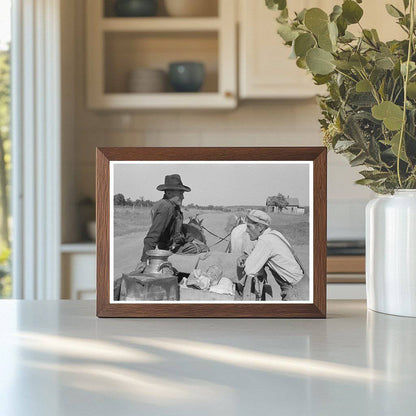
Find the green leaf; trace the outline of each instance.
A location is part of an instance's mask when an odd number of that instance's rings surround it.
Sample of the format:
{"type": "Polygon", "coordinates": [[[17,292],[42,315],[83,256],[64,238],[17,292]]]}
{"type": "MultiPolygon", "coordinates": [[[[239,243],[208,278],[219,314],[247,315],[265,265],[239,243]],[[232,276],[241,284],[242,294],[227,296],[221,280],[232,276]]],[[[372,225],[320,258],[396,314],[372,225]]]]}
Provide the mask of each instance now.
{"type": "Polygon", "coordinates": [[[269,9],[274,10],[283,10],[286,8],[287,4],[286,0],[265,0],[266,5],[269,9]]]}
{"type": "Polygon", "coordinates": [[[327,25],[326,30],[318,35],[318,41],[319,47],[329,52],[334,52],[336,49],[338,32],[338,28],[335,22],[328,22],[327,25]]]}
{"type": "MultiPolygon", "coordinates": [[[[400,66],[400,71],[403,77],[405,77],[406,73],[406,62],[402,62],[400,66]]],[[[415,62],[411,61],[409,63],[409,73],[411,73],[416,70],[416,66],[415,62]]]]}
{"type": "Polygon", "coordinates": [[[373,183],[375,181],[372,179],[360,179],[355,181],[355,184],[362,185],[369,185],[373,183]]]}
{"type": "Polygon", "coordinates": [[[318,35],[318,44],[320,48],[326,51],[331,52],[334,50],[334,45],[331,40],[329,33],[330,32],[325,32],[318,35]]]}
{"type": "Polygon", "coordinates": [[[403,0],[403,3],[405,10],[409,7],[409,0],[403,0]]]}
{"type": "Polygon", "coordinates": [[[390,172],[383,172],[372,170],[368,170],[364,171],[360,171],[359,173],[367,179],[378,180],[387,178],[392,175],[391,174],[390,172]]]}
{"type": "Polygon", "coordinates": [[[370,138],[369,147],[369,152],[371,156],[377,164],[380,163],[381,159],[380,150],[377,140],[373,137],[370,138]]]}
{"type": "Polygon", "coordinates": [[[416,100],[416,82],[411,82],[407,84],[407,97],[411,99],[416,100]]]}
{"type": "Polygon", "coordinates": [[[334,147],[334,151],[338,153],[344,152],[345,151],[355,144],[355,142],[351,140],[338,140],[335,145],[334,147]]]}
{"type": "Polygon", "coordinates": [[[338,34],[338,28],[336,24],[337,23],[331,22],[328,25],[328,30],[332,45],[333,43],[334,47],[336,47],[338,34]]]}
{"type": "Polygon", "coordinates": [[[386,70],[393,70],[395,65],[395,63],[391,57],[383,57],[379,59],[376,59],[375,64],[377,67],[386,70]]]}
{"type": "Polygon", "coordinates": [[[371,92],[372,88],[371,82],[365,79],[360,81],[356,84],[356,91],[359,92],[371,92]]]}
{"type": "Polygon", "coordinates": [[[327,31],[328,16],[322,9],[316,8],[312,8],[307,10],[305,16],[304,22],[306,27],[313,33],[316,35],[318,35],[327,31]]]}
{"type": "Polygon", "coordinates": [[[374,106],[376,103],[375,99],[371,93],[361,93],[351,92],[349,96],[348,104],[362,108],[366,108],[374,106]]]}
{"type": "Polygon", "coordinates": [[[333,8],[333,10],[329,17],[331,22],[335,22],[342,14],[342,7],[338,5],[335,5],[333,8]]]}
{"type": "Polygon", "coordinates": [[[349,61],[353,67],[358,69],[362,69],[366,66],[368,62],[365,57],[357,53],[355,53],[350,57],[349,61]]]}
{"type": "Polygon", "coordinates": [[[298,36],[295,40],[294,45],[294,49],[297,57],[305,57],[307,52],[312,48],[315,46],[315,41],[313,37],[310,33],[303,33],[298,36]]]}
{"type": "Polygon", "coordinates": [[[381,41],[380,40],[376,29],[371,29],[371,32],[373,36],[373,39],[377,42],[381,41]]]}
{"type": "Polygon", "coordinates": [[[337,68],[341,69],[342,70],[349,70],[353,67],[352,66],[349,61],[345,60],[334,60],[333,62],[337,68]]]}
{"type": "MultiPolygon", "coordinates": [[[[385,140],[381,141],[382,143],[386,145],[391,146],[391,150],[396,157],[398,157],[399,152],[400,136],[400,132],[399,132],[393,136],[391,140],[392,141],[385,140]]],[[[410,162],[409,161],[405,153],[404,144],[404,139],[401,147],[400,158],[400,159],[406,162],[410,162]]]]}
{"type": "Polygon", "coordinates": [[[323,75],[315,74],[313,77],[316,86],[317,85],[322,85],[327,83],[331,80],[331,76],[329,75],[323,75]]]}
{"type": "Polygon", "coordinates": [[[303,23],[307,9],[304,8],[301,12],[297,13],[296,16],[295,20],[299,21],[299,22],[303,23]]]}
{"type": "Polygon", "coordinates": [[[326,75],[330,73],[335,69],[335,65],[332,63],[333,59],[332,54],[319,48],[313,48],[308,51],[306,55],[306,62],[308,67],[310,71],[314,74],[326,75]]]}
{"type": "Polygon", "coordinates": [[[277,31],[278,33],[282,38],[285,42],[290,42],[294,40],[298,37],[299,33],[298,31],[292,29],[292,27],[288,24],[278,24],[278,28],[277,31]]]}
{"type": "Polygon", "coordinates": [[[345,18],[341,15],[336,21],[337,26],[340,36],[344,36],[345,35],[348,24],[345,18]]]}
{"type": "Polygon", "coordinates": [[[382,82],[378,90],[379,93],[383,100],[385,100],[386,99],[385,90],[386,83],[384,82],[386,81],[384,77],[382,81],[382,82]]]}
{"type": "MultiPolygon", "coordinates": [[[[350,32],[349,31],[345,31],[344,35],[340,38],[340,41],[346,43],[348,43],[356,39],[356,36],[350,32]]],[[[337,27],[339,31],[339,27],[337,25],[337,27]]]]}
{"type": "Polygon", "coordinates": [[[348,118],[345,122],[344,132],[347,137],[352,140],[359,145],[361,149],[365,149],[367,141],[363,130],[361,127],[362,122],[361,113],[355,113],[348,117],[348,118]]]}
{"type": "Polygon", "coordinates": [[[403,115],[403,111],[400,106],[397,105],[390,101],[384,101],[379,104],[372,107],[372,113],[373,117],[384,122],[386,128],[393,131],[401,129],[403,115]]]}
{"type": "Polygon", "coordinates": [[[371,31],[367,29],[365,29],[363,30],[364,40],[366,40],[368,42],[374,42],[373,35],[371,31]]]}
{"type": "Polygon", "coordinates": [[[306,61],[305,57],[299,57],[296,61],[296,63],[297,67],[298,67],[302,69],[307,69],[306,61]]]}
{"type": "Polygon", "coordinates": [[[355,1],[351,0],[345,0],[342,6],[343,11],[342,15],[346,20],[349,24],[351,24],[358,23],[363,15],[363,10],[355,1]]]}
{"type": "Polygon", "coordinates": [[[367,158],[367,155],[363,152],[351,160],[350,161],[350,165],[353,167],[358,166],[364,164],[367,158]]]}
{"type": "Polygon", "coordinates": [[[385,7],[388,13],[392,16],[396,18],[403,17],[404,15],[401,11],[394,6],[390,4],[386,4],[385,7]]]}

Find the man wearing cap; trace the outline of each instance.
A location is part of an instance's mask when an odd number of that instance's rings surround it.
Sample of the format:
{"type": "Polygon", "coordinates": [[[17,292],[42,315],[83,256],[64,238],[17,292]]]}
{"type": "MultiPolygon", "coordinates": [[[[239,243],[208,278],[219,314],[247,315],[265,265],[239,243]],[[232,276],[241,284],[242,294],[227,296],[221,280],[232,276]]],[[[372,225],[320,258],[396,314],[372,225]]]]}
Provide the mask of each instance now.
{"type": "Polygon", "coordinates": [[[304,271],[299,260],[290,244],[281,233],[270,228],[271,220],[270,216],[264,212],[259,210],[251,210],[247,216],[247,233],[252,241],[257,240],[256,246],[248,256],[243,256],[239,261],[239,268],[243,270],[241,283],[244,285],[243,294],[243,300],[284,300],[289,290],[302,279],[304,275],[304,271]],[[271,273],[266,273],[266,268],[271,273]]]}
{"type": "Polygon", "coordinates": [[[146,266],[147,255],[146,252],[156,248],[174,251],[186,242],[182,232],[183,216],[181,209],[184,193],[192,190],[187,186],[183,185],[180,175],[174,174],[165,176],[165,183],[157,186],[156,190],[164,191],[164,195],[162,199],[155,203],[151,211],[152,224],[144,240],[144,245],[141,257],[141,262],[136,266],[136,271],[142,272],[146,266]]]}

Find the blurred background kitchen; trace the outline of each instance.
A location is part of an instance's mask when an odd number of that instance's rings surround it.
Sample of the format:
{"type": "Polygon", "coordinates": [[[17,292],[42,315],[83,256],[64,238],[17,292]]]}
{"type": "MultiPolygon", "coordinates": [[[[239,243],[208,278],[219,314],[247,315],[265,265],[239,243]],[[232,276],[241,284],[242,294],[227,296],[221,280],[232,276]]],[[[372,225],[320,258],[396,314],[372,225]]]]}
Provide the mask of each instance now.
{"type": "MultiPolygon", "coordinates": [[[[68,0],[15,1],[13,13],[2,13],[10,9],[10,0],[1,0],[0,92],[2,145],[0,149],[0,187],[3,217],[10,219],[2,222],[1,279],[3,297],[91,299],[95,297],[95,245],[94,241],[95,199],[95,148],[110,146],[322,146],[322,135],[318,121],[320,113],[315,96],[323,91],[289,58],[290,52],[277,35],[274,15],[261,0],[68,0]],[[11,37],[11,71],[18,82],[7,91],[7,69],[10,46],[11,37]],[[9,98],[14,96],[12,123],[8,118],[9,98]],[[14,144],[11,169],[9,152],[11,138],[14,144]],[[7,208],[13,200],[13,221],[7,208]],[[23,23],[15,30],[10,22],[23,23]],[[12,254],[8,251],[13,238],[12,254]]],[[[328,238],[329,242],[328,293],[330,298],[365,298],[364,269],[364,206],[374,196],[366,187],[355,185],[358,173],[341,157],[330,152],[328,160],[328,238]]],[[[364,24],[378,29],[388,13],[375,2],[367,1],[362,5],[365,11],[364,24]]],[[[329,11],[335,0],[292,0],[288,6],[293,10],[316,6],[329,11]]],[[[381,38],[392,37],[384,28],[381,38]]]]}

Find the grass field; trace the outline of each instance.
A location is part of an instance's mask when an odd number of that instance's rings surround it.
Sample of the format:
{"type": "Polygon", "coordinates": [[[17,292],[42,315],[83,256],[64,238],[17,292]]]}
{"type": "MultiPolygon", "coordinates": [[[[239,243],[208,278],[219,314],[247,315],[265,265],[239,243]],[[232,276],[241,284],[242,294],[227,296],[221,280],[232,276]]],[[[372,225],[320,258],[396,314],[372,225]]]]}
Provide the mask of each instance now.
{"type": "MultiPolygon", "coordinates": [[[[151,224],[150,208],[115,207],[114,212],[114,272],[117,278],[122,272],[128,272],[134,269],[140,258],[143,247],[143,240],[151,224]]],[[[280,213],[271,213],[272,222],[271,227],[281,232],[285,236],[295,249],[305,268],[308,269],[309,247],[309,215],[303,215],[298,216],[280,213]]],[[[218,211],[211,211],[199,210],[199,217],[203,219],[203,224],[207,229],[221,237],[226,236],[230,230],[230,225],[233,221],[234,213],[218,211]]],[[[205,231],[207,242],[212,251],[216,251],[225,252],[228,242],[227,240],[215,245],[219,240],[205,231]]],[[[184,212],[185,223],[190,216],[195,215],[196,210],[185,211],[184,212]]]]}

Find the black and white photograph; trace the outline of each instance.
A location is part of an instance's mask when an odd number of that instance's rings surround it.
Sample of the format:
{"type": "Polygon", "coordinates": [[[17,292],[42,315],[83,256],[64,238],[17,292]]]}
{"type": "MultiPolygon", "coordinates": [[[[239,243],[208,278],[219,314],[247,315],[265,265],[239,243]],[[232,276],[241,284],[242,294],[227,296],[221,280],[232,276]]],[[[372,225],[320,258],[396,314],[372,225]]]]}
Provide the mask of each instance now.
{"type": "Polygon", "coordinates": [[[111,161],[110,169],[110,303],[173,302],[196,303],[264,302],[275,303],[313,303],[313,162],[306,161],[111,161]]]}

